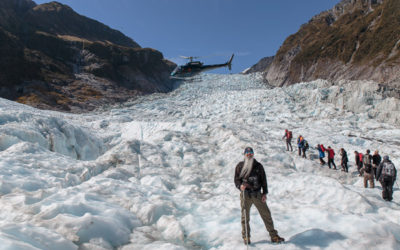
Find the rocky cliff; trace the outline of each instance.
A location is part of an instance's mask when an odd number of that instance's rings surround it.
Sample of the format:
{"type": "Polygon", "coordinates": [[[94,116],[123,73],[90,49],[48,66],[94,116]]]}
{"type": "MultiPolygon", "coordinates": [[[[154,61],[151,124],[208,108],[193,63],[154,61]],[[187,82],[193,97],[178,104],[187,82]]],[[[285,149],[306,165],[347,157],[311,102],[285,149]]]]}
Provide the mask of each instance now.
{"type": "Polygon", "coordinates": [[[274,57],[275,56],[268,56],[270,57],[265,57],[259,60],[256,64],[242,72],[245,74],[253,73],[258,72],[267,72],[269,68],[273,61],[274,57]]]}
{"type": "Polygon", "coordinates": [[[400,0],[343,0],[332,9],[324,12],[314,17],[306,24],[302,25],[298,32],[288,37],[278,51],[269,67],[263,71],[265,79],[271,84],[277,86],[289,85],[298,82],[318,79],[337,80],[372,80],[393,87],[400,87],[400,0]]]}
{"type": "Polygon", "coordinates": [[[75,12],[68,6],[55,2],[39,5],[30,0],[0,0],[0,97],[6,98],[41,108],[78,112],[93,109],[103,104],[124,101],[141,93],[164,92],[171,90],[174,84],[169,78],[169,74],[175,66],[172,62],[165,60],[160,52],[149,48],[142,48],[135,42],[118,31],[112,29],[96,21],[80,15],[75,12]]]}

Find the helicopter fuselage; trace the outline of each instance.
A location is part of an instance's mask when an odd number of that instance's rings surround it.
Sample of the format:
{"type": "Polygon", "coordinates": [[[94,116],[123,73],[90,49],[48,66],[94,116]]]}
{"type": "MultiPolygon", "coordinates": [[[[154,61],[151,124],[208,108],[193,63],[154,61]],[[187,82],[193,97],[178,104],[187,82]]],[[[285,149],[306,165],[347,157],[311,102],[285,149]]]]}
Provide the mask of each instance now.
{"type": "Polygon", "coordinates": [[[232,55],[229,61],[223,64],[204,65],[202,62],[198,61],[191,61],[184,65],[178,66],[171,72],[171,76],[174,77],[190,77],[195,75],[201,72],[218,68],[223,67],[229,67],[230,70],[231,68],[231,64],[234,55],[232,55]]]}

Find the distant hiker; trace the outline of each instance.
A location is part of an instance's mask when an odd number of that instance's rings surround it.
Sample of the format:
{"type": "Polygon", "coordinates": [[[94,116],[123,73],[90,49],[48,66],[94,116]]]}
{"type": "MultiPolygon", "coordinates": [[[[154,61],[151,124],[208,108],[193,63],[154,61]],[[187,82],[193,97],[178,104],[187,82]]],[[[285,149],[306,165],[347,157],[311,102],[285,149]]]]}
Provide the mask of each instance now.
{"type": "Polygon", "coordinates": [[[381,162],[381,160],[382,160],[378,150],[377,149],[374,153],[374,155],[372,157],[372,163],[374,175],[375,178],[376,176],[377,169],[381,162]]]}
{"type": "Polygon", "coordinates": [[[337,168],[334,162],[334,156],[335,154],[333,149],[332,149],[329,145],[327,149],[328,153],[328,165],[330,169],[331,167],[331,163],[333,164],[335,171],[337,168]]]}
{"type": "MultiPolygon", "coordinates": [[[[298,151],[298,155],[301,156],[303,151],[304,145],[305,147],[304,143],[304,139],[302,135],[298,135],[300,136],[297,139],[298,151]]],[[[304,152],[303,154],[303,158],[305,158],[304,152]]]]}
{"type": "Polygon", "coordinates": [[[274,226],[270,211],[266,203],[266,196],[268,192],[267,181],[264,169],[261,163],[258,162],[254,157],[254,150],[250,147],[246,147],[244,153],[244,161],[239,162],[236,167],[235,172],[234,182],[236,186],[241,192],[240,196],[241,204],[241,213],[242,235],[245,245],[250,244],[250,228],[249,224],[250,218],[250,207],[254,204],[259,212],[261,217],[270,236],[272,242],[278,243],[285,240],[279,236],[277,231],[274,228],[274,226]]]}
{"type": "Polygon", "coordinates": [[[347,152],[343,149],[345,148],[341,148],[340,151],[341,159],[341,163],[342,171],[348,172],[348,167],[347,162],[348,164],[348,159],[347,152]]]}
{"type": "Polygon", "coordinates": [[[387,201],[391,201],[393,198],[393,186],[396,180],[397,172],[397,171],[393,163],[389,160],[389,156],[383,156],[383,161],[379,166],[377,170],[376,180],[379,180],[382,186],[382,198],[387,201]]]}
{"type": "Polygon", "coordinates": [[[359,176],[362,176],[363,175],[362,166],[363,166],[362,161],[362,155],[363,157],[362,153],[357,152],[359,151],[354,151],[355,157],[355,162],[357,167],[358,173],[359,171],[359,176]]]}
{"type": "Polygon", "coordinates": [[[289,151],[289,145],[292,152],[293,151],[292,144],[291,146],[292,136],[292,131],[290,131],[287,129],[285,129],[285,133],[282,139],[286,138],[286,141],[287,151],[289,151]]]}
{"type": "Polygon", "coordinates": [[[322,144],[318,144],[317,147],[318,152],[319,150],[319,155],[320,165],[322,165],[326,164],[326,163],[323,158],[325,157],[325,149],[323,145],[322,144]]]}
{"type": "Polygon", "coordinates": [[[374,188],[374,177],[372,167],[372,156],[370,155],[370,151],[369,148],[366,152],[366,154],[364,154],[362,158],[364,177],[364,187],[367,188],[368,186],[368,180],[370,184],[370,188],[374,188]]]}
{"type": "Polygon", "coordinates": [[[306,152],[309,148],[309,145],[307,141],[305,140],[304,139],[303,145],[304,145],[302,149],[303,154],[302,157],[305,158],[306,158],[306,152]]]}

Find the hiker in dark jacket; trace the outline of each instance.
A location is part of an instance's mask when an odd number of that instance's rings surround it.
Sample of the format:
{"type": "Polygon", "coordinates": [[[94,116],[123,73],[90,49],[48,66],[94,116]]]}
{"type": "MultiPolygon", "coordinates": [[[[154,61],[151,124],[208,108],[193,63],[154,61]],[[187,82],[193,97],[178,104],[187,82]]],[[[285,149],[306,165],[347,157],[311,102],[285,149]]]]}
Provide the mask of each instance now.
{"type": "Polygon", "coordinates": [[[345,148],[341,148],[340,153],[341,157],[341,161],[342,171],[348,172],[348,167],[347,162],[348,164],[348,159],[347,152],[343,149],[345,148]]]}
{"type": "Polygon", "coordinates": [[[334,162],[334,156],[335,154],[333,149],[332,149],[329,145],[327,150],[328,152],[328,165],[330,169],[331,167],[331,163],[333,164],[335,171],[337,168],[334,162]]]}
{"type": "MultiPolygon", "coordinates": [[[[302,135],[299,135],[298,139],[297,137],[298,152],[298,154],[300,157],[303,151],[304,143],[304,139],[302,135]]],[[[303,158],[305,158],[304,152],[303,154],[303,158]]]]}
{"type": "Polygon", "coordinates": [[[379,166],[377,170],[376,180],[377,180],[381,183],[382,187],[382,198],[387,201],[392,201],[393,197],[393,186],[396,181],[397,171],[393,163],[389,160],[389,156],[383,156],[383,161],[379,166]]]}
{"type": "Polygon", "coordinates": [[[319,155],[320,165],[322,165],[326,164],[326,163],[323,158],[325,157],[325,149],[322,144],[318,144],[317,147],[317,151],[318,149],[319,155]]]}
{"type": "Polygon", "coordinates": [[[381,162],[381,155],[380,157],[379,152],[377,149],[374,153],[374,155],[372,157],[372,164],[373,168],[374,176],[376,179],[376,175],[377,169],[379,166],[381,162]]]}
{"type": "Polygon", "coordinates": [[[247,147],[244,152],[245,160],[238,163],[235,170],[234,182],[236,187],[241,191],[240,197],[241,203],[241,213],[242,235],[245,245],[250,244],[250,228],[249,224],[250,218],[250,207],[254,204],[259,212],[272,241],[278,243],[285,240],[279,236],[277,231],[274,228],[274,226],[270,211],[266,203],[266,196],[268,192],[267,181],[264,169],[261,163],[254,159],[254,152],[251,147],[247,147]]]}
{"type": "Polygon", "coordinates": [[[286,141],[287,151],[289,151],[289,145],[292,152],[293,151],[292,144],[291,146],[292,136],[292,132],[287,129],[285,129],[285,133],[282,139],[285,139],[286,137],[286,141]]]}
{"type": "Polygon", "coordinates": [[[374,188],[374,177],[372,167],[372,156],[370,155],[370,151],[369,149],[365,152],[367,153],[363,155],[362,160],[363,164],[364,182],[364,188],[367,188],[368,186],[368,181],[370,184],[370,188],[374,188]]]}
{"type": "Polygon", "coordinates": [[[303,144],[302,153],[303,153],[302,157],[305,158],[306,158],[306,152],[309,148],[309,145],[307,141],[306,140],[302,140],[304,141],[303,144]]]}

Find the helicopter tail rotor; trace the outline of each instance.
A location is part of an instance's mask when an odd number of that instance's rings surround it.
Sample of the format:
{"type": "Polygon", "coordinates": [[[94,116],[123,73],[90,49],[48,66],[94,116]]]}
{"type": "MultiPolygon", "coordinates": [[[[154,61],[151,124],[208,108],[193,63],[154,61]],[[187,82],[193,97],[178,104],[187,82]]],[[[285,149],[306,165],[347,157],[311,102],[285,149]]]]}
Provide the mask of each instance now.
{"type": "Polygon", "coordinates": [[[234,55],[233,53],[230,59],[227,63],[229,71],[230,69],[231,71],[233,56],[234,58],[234,55]]]}

